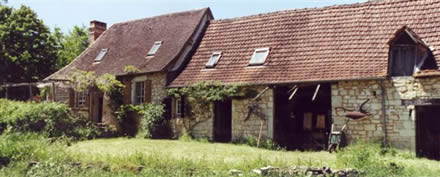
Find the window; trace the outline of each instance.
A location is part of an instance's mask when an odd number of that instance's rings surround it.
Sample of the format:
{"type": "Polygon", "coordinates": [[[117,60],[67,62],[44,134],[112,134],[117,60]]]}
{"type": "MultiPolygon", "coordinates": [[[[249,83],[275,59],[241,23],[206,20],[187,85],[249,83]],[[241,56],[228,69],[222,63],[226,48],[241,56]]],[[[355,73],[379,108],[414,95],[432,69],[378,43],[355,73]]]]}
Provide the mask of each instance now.
{"type": "Polygon", "coordinates": [[[180,97],[180,98],[175,99],[175,116],[178,117],[184,117],[184,97],[180,97]]]}
{"type": "Polygon", "coordinates": [[[269,52],[269,48],[260,48],[255,50],[249,63],[249,65],[263,65],[267,57],[269,52]]]}
{"type": "Polygon", "coordinates": [[[141,104],[145,102],[145,82],[141,81],[143,82],[135,82],[135,92],[134,99],[135,97],[134,104],[141,104]]]}
{"type": "Polygon", "coordinates": [[[108,50],[107,48],[105,49],[101,49],[100,53],[99,53],[95,59],[95,62],[97,62],[101,61],[106,54],[108,50]]]}
{"type": "Polygon", "coordinates": [[[77,94],[77,107],[82,107],[86,105],[86,97],[87,95],[85,91],[81,92],[76,92],[77,94]]]}
{"type": "Polygon", "coordinates": [[[390,53],[391,55],[391,60],[392,64],[391,73],[392,76],[412,76],[414,70],[415,64],[415,46],[411,46],[409,45],[407,46],[393,46],[390,53]]]}
{"type": "Polygon", "coordinates": [[[162,41],[156,41],[151,48],[148,53],[147,56],[154,56],[160,47],[162,43],[162,41]]]}
{"type": "Polygon", "coordinates": [[[218,61],[221,56],[221,52],[214,52],[211,56],[209,60],[205,65],[206,68],[214,68],[218,61]]]}

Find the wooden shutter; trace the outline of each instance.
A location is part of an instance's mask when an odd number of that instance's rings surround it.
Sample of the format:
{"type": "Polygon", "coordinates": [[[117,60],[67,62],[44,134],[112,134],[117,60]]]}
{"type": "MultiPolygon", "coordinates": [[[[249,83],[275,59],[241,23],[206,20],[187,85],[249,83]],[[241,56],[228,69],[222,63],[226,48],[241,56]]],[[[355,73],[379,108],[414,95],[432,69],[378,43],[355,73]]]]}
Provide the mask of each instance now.
{"type": "Polygon", "coordinates": [[[75,92],[73,88],[69,88],[69,92],[68,90],[69,94],[69,105],[70,107],[74,107],[75,105],[75,92]]]}
{"type": "Polygon", "coordinates": [[[145,103],[151,103],[152,101],[152,81],[150,80],[146,80],[145,83],[145,103]]]}
{"type": "Polygon", "coordinates": [[[123,90],[123,103],[126,104],[131,104],[131,82],[130,80],[126,80],[125,82],[124,80],[124,84],[125,86],[123,90]]]}

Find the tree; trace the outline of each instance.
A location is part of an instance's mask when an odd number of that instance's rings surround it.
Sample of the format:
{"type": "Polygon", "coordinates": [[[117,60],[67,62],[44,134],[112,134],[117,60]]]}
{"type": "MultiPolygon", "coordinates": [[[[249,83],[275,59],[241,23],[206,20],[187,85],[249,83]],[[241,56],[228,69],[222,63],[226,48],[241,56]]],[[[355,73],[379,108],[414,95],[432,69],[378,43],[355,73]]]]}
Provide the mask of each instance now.
{"type": "Polygon", "coordinates": [[[58,59],[57,60],[56,65],[56,69],[60,69],[66,65],[68,64],[85,50],[88,46],[88,31],[86,27],[85,26],[81,26],[81,27],[75,25],[71,31],[66,35],[64,37],[59,28],[55,28],[53,35],[57,40],[59,43],[59,50],[57,54],[58,59]]]}
{"type": "Polygon", "coordinates": [[[26,6],[22,6],[18,9],[13,9],[13,8],[0,5],[0,84],[6,82],[29,82],[41,80],[55,71],[55,66],[57,58],[56,46],[56,42],[49,29],[45,25],[42,20],[38,19],[37,15],[33,10],[26,6]]]}

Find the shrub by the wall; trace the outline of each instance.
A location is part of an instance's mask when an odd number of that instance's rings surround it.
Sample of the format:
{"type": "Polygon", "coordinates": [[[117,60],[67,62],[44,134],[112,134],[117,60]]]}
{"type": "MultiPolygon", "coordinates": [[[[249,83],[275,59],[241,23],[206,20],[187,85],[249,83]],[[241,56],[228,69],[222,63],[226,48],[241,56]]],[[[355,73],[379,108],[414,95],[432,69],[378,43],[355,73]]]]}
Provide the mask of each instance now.
{"type": "Polygon", "coordinates": [[[50,137],[56,137],[65,136],[77,139],[92,138],[98,136],[98,130],[96,126],[85,118],[78,115],[73,115],[71,110],[67,105],[59,103],[50,103],[46,102],[42,103],[25,102],[0,99],[0,128],[2,133],[6,129],[11,132],[38,132],[50,137]]]}

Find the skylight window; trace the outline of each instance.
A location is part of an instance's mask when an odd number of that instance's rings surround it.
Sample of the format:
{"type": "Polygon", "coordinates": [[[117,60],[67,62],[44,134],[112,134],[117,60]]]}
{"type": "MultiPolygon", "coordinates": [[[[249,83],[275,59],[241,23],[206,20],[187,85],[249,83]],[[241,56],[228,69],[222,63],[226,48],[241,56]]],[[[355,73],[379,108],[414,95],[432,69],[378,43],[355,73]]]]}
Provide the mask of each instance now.
{"type": "Polygon", "coordinates": [[[269,48],[261,48],[259,49],[255,49],[255,50],[249,63],[249,65],[263,65],[267,57],[269,52],[269,48]]]}
{"type": "Polygon", "coordinates": [[[151,49],[150,50],[147,55],[150,56],[154,56],[160,47],[162,43],[162,41],[156,41],[153,45],[151,49]]]}
{"type": "Polygon", "coordinates": [[[221,52],[214,52],[211,56],[208,62],[205,64],[206,68],[214,68],[218,61],[221,56],[221,52]]]}
{"type": "Polygon", "coordinates": [[[106,54],[108,50],[108,48],[104,48],[106,49],[101,49],[100,53],[99,53],[95,59],[95,62],[97,62],[101,61],[106,54]]]}

